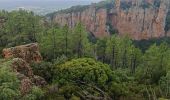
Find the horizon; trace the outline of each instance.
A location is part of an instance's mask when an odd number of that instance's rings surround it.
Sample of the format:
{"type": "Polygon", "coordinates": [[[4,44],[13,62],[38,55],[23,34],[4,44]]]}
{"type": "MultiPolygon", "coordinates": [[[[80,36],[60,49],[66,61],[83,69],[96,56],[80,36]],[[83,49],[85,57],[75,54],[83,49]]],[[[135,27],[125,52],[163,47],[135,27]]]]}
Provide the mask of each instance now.
{"type": "Polygon", "coordinates": [[[32,11],[36,13],[37,14],[43,15],[57,11],[64,9],[70,8],[70,7],[78,5],[88,5],[92,3],[96,3],[104,0],[0,0],[0,10],[5,10],[9,11],[18,10],[20,8],[30,11],[32,11]]]}
{"type": "Polygon", "coordinates": [[[56,7],[57,9],[57,5],[59,9],[62,9],[67,7],[68,8],[72,6],[79,5],[87,5],[92,3],[96,3],[101,1],[103,0],[0,0],[0,10],[4,9],[5,10],[9,10],[13,9],[17,7],[30,6],[42,7],[46,8],[46,7],[50,8],[50,6],[52,7],[56,7]]]}

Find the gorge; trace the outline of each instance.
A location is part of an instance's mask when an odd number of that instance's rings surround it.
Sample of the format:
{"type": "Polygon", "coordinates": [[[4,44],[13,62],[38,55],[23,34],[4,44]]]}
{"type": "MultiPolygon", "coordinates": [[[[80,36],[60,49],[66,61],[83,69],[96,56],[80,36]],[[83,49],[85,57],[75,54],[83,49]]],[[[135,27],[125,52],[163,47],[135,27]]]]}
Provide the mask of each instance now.
{"type": "Polygon", "coordinates": [[[170,36],[170,32],[168,27],[168,29],[165,28],[170,24],[168,24],[166,19],[168,19],[169,13],[169,0],[117,0],[111,1],[102,1],[102,2],[89,5],[85,6],[76,6],[69,9],[63,10],[57,12],[52,14],[52,20],[62,26],[66,24],[71,28],[75,27],[76,23],[80,22],[84,24],[87,30],[95,36],[100,38],[101,37],[105,37],[115,33],[117,33],[121,36],[127,35],[133,39],[136,40],[155,38],[158,38],[166,36],[170,36]]]}

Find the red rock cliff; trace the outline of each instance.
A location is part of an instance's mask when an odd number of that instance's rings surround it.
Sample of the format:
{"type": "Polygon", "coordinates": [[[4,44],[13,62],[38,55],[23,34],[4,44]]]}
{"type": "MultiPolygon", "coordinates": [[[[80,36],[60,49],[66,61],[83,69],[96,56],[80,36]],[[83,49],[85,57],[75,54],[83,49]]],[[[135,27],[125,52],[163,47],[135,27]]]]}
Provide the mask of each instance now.
{"type": "Polygon", "coordinates": [[[84,10],[86,11],[80,12],[75,12],[67,13],[57,14],[55,17],[54,21],[60,24],[61,25],[63,25],[68,24],[70,28],[73,28],[76,24],[76,23],[80,22],[84,24],[88,31],[93,33],[96,37],[100,37],[107,36],[109,35],[107,31],[106,30],[107,13],[107,10],[106,9],[102,9],[96,10],[94,6],[89,7],[91,8],[84,10]]]}
{"type": "Polygon", "coordinates": [[[115,6],[109,9],[107,8],[96,8],[95,4],[92,5],[88,8],[82,11],[77,12],[61,13],[56,14],[54,18],[54,21],[59,24],[62,25],[68,24],[70,28],[74,27],[77,22],[81,22],[85,25],[87,30],[92,33],[97,37],[101,37],[108,36],[110,35],[109,29],[113,29],[117,31],[120,36],[122,36],[126,34],[130,36],[133,39],[138,40],[143,39],[156,38],[165,36],[165,28],[166,18],[168,11],[169,4],[169,0],[125,0],[123,1],[119,0],[115,0],[115,5],[112,6],[115,6]]]}
{"type": "MultiPolygon", "coordinates": [[[[125,10],[120,7],[117,8],[116,15],[113,15],[111,19],[112,19],[112,23],[118,31],[120,35],[128,34],[132,38],[137,40],[142,39],[157,38],[165,36],[165,32],[164,27],[165,29],[165,23],[168,10],[169,2],[169,0],[146,0],[147,1],[137,0],[126,0],[131,6],[127,9],[125,10]],[[156,1],[158,2],[158,5],[154,4],[156,3],[156,1]],[[145,8],[142,7],[146,6],[145,7],[145,8]]],[[[115,4],[115,5],[119,5],[119,3],[115,4]]],[[[120,2],[120,0],[116,0],[119,2],[120,2]]]]}
{"type": "MultiPolygon", "coordinates": [[[[3,54],[5,59],[0,61],[1,65],[3,65],[7,66],[6,62],[10,62],[10,64],[8,65],[13,71],[16,75],[17,77],[20,81],[20,91],[22,95],[22,96],[30,92],[33,86],[43,87],[44,86],[47,84],[44,78],[41,77],[34,74],[32,69],[30,65],[31,62],[38,62],[42,60],[42,58],[38,49],[38,44],[36,43],[30,43],[32,44],[23,45],[10,48],[3,49],[3,54]],[[6,58],[14,58],[11,60],[6,58]]],[[[0,67],[4,67],[4,66],[0,66],[0,67]]]]}
{"type": "Polygon", "coordinates": [[[36,62],[40,62],[42,59],[42,57],[39,51],[39,47],[37,43],[30,43],[32,44],[23,45],[14,47],[8,48],[3,49],[2,53],[3,53],[4,58],[21,58],[27,62],[28,62],[28,63],[33,61],[36,62]]]}

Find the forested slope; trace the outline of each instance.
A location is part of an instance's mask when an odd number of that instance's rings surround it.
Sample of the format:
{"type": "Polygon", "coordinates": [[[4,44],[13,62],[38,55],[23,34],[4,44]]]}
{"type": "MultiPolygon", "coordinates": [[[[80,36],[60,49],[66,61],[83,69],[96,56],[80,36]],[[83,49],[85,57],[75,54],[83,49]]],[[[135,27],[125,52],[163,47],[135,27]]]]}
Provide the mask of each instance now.
{"type": "MultiPolygon", "coordinates": [[[[39,62],[33,62],[29,64],[32,69],[33,73],[44,78],[48,84],[43,87],[35,87],[26,94],[20,94],[19,87],[20,83],[18,78],[12,70],[8,69],[11,64],[10,60],[4,60],[0,61],[0,91],[0,99],[5,100],[19,99],[24,100],[38,100],[42,99],[49,100],[69,100],[80,100],[92,99],[97,100],[101,99],[112,100],[147,100],[145,99],[154,100],[162,98],[170,99],[170,47],[168,42],[163,40],[159,43],[155,44],[155,42],[146,42],[150,44],[147,48],[143,48],[145,44],[138,45],[138,44],[130,39],[126,36],[120,37],[116,35],[100,39],[97,39],[90,34],[80,22],[75,27],[71,29],[66,25],[62,27],[50,22],[46,21],[43,17],[35,15],[31,12],[21,10],[11,12],[1,11],[0,14],[1,21],[0,28],[0,47],[2,48],[10,47],[35,42],[39,44],[41,53],[43,57],[43,61],[39,62]]],[[[24,54],[22,50],[16,50],[19,54],[23,54],[24,54]]],[[[21,55],[17,56],[20,57],[24,57],[21,55]]]]}
{"type": "Polygon", "coordinates": [[[170,1],[168,0],[104,0],[104,1],[86,6],[78,6],[72,7],[69,9],[62,10],[48,15],[46,16],[50,16],[52,21],[56,23],[63,27],[66,23],[71,28],[75,27],[78,22],[82,22],[83,26],[84,25],[88,32],[90,32],[95,36],[99,38],[106,37],[116,33],[120,35],[118,36],[123,36],[128,35],[131,39],[136,40],[148,39],[155,38],[161,38],[165,36],[169,36],[169,31],[168,27],[169,27],[168,21],[169,17],[169,7],[170,1]]]}

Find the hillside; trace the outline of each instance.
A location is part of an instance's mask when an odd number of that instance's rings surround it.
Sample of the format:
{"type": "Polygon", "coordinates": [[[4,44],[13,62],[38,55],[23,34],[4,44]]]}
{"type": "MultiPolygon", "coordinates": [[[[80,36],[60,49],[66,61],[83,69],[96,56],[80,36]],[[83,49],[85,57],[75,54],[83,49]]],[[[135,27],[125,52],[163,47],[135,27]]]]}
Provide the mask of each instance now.
{"type": "Polygon", "coordinates": [[[32,11],[37,14],[39,15],[43,15],[54,12],[54,11],[58,11],[59,10],[68,8],[75,5],[87,5],[91,3],[92,2],[97,2],[101,0],[0,0],[0,10],[8,10],[6,11],[18,10],[20,8],[27,10],[32,11]]]}
{"type": "Polygon", "coordinates": [[[118,2],[105,1],[95,4],[84,6],[75,6],[70,9],[63,10],[46,16],[53,19],[52,21],[47,20],[45,16],[40,16],[32,12],[21,9],[9,12],[4,10],[0,12],[0,95],[0,100],[170,100],[170,37],[166,37],[170,28],[170,13],[166,7],[168,7],[168,1],[164,0],[149,0],[140,2],[139,0],[127,0],[122,2],[116,1],[118,2]],[[137,33],[142,31],[147,33],[145,38],[140,36],[141,34],[143,37],[143,33],[139,34],[137,33]],[[67,26],[63,24],[69,22],[67,26]],[[132,34],[128,32],[137,32],[132,34]],[[57,21],[62,22],[57,24],[57,21]]]}
{"type": "Polygon", "coordinates": [[[166,28],[169,27],[168,13],[169,9],[169,0],[116,0],[111,1],[105,1],[94,4],[93,4],[86,6],[78,6],[72,7],[69,9],[63,10],[50,14],[46,15],[52,17],[53,21],[63,26],[63,25],[67,24],[71,28],[75,27],[76,23],[78,22],[82,22],[85,26],[88,31],[92,33],[97,37],[105,37],[110,35],[111,34],[117,33],[121,36],[123,36],[127,35],[133,39],[137,40],[154,38],[158,38],[163,37],[170,34],[169,30],[166,28]]]}

